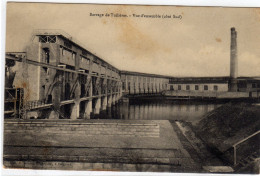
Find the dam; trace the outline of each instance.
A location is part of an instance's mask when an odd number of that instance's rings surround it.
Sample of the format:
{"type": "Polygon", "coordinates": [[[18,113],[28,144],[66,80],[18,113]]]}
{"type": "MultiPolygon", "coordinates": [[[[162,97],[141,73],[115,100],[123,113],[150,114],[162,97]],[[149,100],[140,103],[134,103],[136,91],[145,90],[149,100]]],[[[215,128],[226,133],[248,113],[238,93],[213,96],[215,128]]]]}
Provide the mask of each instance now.
{"type": "MultiPolygon", "coordinates": [[[[218,168],[216,172],[235,172],[238,166],[237,158],[233,160],[230,150],[235,152],[237,148],[232,145],[245,139],[251,139],[259,134],[255,127],[245,133],[242,139],[236,136],[219,150],[228,155],[222,158],[207,149],[207,143],[196,136],[191,126],[203,124],[203,120],[217,113],[220,108],[227,107],[226,103],[233,102],[237,107],[236,102],[249,102],[240,114],[245,113],[254,118],[255,106],[251,106],[250,102],[259,102],[260,92],[260,77],[238,77],[236,42],[237,35],[235,28],[231,28],[231,42],[230,75],[223,77],[179,77],[121,70],[115,67],[87,49],[78,41],[64,31],[56,30],[37,30],[33,33],[31,42],[23,52],[9,52],[5,53],[6,61],[5,73],[4,146],[4,165],[9,168],[50,169],[103,170],[122,171],[211,172],[212,168],[218,168]],[[254,110],[253,112],[245,108],[254,110]],[[235,160],[236,164],[232,165],[235,160]]],[[[227,108],[222,111],[228,113],[233,108],[227,108]]],[[[255,156],[253,151],[248,156],[255,156]]],[[[240,153],[248,152],[247,148],[240,153]]],[[[252,159],[254,163],[258,155],[252,159]]],[[[240,116],[235,113],[234,117],[240,116]]],[[[237,156],[242,158],[246,156],[237,156]]]]}

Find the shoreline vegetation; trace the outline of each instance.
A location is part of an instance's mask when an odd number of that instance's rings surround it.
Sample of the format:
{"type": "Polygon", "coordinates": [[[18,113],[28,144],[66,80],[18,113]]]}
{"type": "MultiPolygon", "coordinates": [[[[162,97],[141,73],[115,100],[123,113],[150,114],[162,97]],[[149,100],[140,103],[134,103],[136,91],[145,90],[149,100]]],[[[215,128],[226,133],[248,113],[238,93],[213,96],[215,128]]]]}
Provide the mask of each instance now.
{"type": "MultiPolygon", "coordinates": [[[[203,119],[197,124],[193,128],[197,136],[215,153],[221,157],[225,161],[231,164],[234,162],[233,155],[234,150],[233,147],[234,144],[256,132],[260,129],[260,110],[259,106],[246,102],[229,102],[212,111],[205,115],[203,119]]],[[[242,143],[237,147],[237,155],[238,163],[249,157],[254,154],[259,155],[259,134],[242,143]]],[[[257,163],[253,162],[246,162],[249,166],[242,172],[249,173],[253,173],[257,172],[255,167],[257,163]]]]}

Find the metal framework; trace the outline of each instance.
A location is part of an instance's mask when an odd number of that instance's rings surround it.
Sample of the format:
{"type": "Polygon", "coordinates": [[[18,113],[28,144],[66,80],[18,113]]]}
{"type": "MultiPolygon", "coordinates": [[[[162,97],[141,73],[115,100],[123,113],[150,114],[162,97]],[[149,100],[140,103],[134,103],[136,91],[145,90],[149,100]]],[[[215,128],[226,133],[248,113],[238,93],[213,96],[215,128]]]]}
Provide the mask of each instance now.
{"type": "MultiPolygon", "coordinates": [[[[50,107],[56,112],[63,118],[68,118],[63,113],[52,104],[53,102],[49,100],[49,95],[51,95],[53,91],[56,86],[62,85],[68,81],[67,83],[70,83],[70,81],[66,79],[66,73],[75,74],[77,78],[73,78],[74,81],[70,89],[69,96],[68,100],[62,101],[59,105],[64,104],[62,102],[69,101],[74,98],[76,88],[81,84],[84,84],[85,88],[84,95],[80,95],[80,100],[84,101],[84,99],[93,98],[102,94],[106,94],[107,89],[113,90],[114,85],[112,83],[110,86],[106,83],[109,80],[114,83],[122,80],[118,79],[108,75],[105,77],[101,75],[94,73],[86,73],[81,70],[73,70],[69,69],[64,65],[59,65],[57,66],[42,62],[30,60],[26,58],[26,53],[16,53],[10,52],[12,53],[6,53],[6,59],[11,61],[23,63],[26,67],[29,64],[41,67],[46,69],[52,69],[57,70],[55,74],[52,78],[52,83],[47,86],[47,90],[43,99],[35,101],[30,101],[24,102],[24,92],[25,91],[21,90],[21,94],[19,102],[19,118],[26,116],[27,111],[33,109],[46,108],[50,107]]],[[[28,73],[28,69],[24,69],[23,74],[25,78],[28,73]]],[[[55,40],[52,38],[46,38],[46,40],[55,40]]],[[[111,91],[110,94],[115,93],[115,91],[111,91]]]]}

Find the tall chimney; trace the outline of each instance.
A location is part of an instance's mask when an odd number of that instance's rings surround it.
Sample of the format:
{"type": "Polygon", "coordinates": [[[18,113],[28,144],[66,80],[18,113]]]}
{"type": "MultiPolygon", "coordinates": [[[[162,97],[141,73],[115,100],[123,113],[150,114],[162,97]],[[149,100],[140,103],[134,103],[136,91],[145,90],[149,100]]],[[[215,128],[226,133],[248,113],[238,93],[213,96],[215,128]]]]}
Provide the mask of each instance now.
{"type": "Polygon", "coordinates": [[[234,27],[232,27],[231,30],[231,37],[230,54],[230,91],[237,91],[237,81],[238,71],[238,67],[237,50],[237,33],[234,27]]]}

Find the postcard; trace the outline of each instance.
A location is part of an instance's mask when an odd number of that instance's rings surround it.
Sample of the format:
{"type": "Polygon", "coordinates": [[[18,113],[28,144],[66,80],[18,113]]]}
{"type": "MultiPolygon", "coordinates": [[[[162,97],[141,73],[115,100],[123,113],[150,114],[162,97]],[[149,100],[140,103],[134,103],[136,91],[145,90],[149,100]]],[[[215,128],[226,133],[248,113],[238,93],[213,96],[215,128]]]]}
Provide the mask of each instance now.
{"type": "Polygon", "coordinates": [[[260,82],[260,49],[260,8],[168,6],[57,3],[7,2],[4,101],[4,123],[3,162],[4,168],[16,169],[126,172],[212,173],[245,174],[259,174],[260,82]]]}

